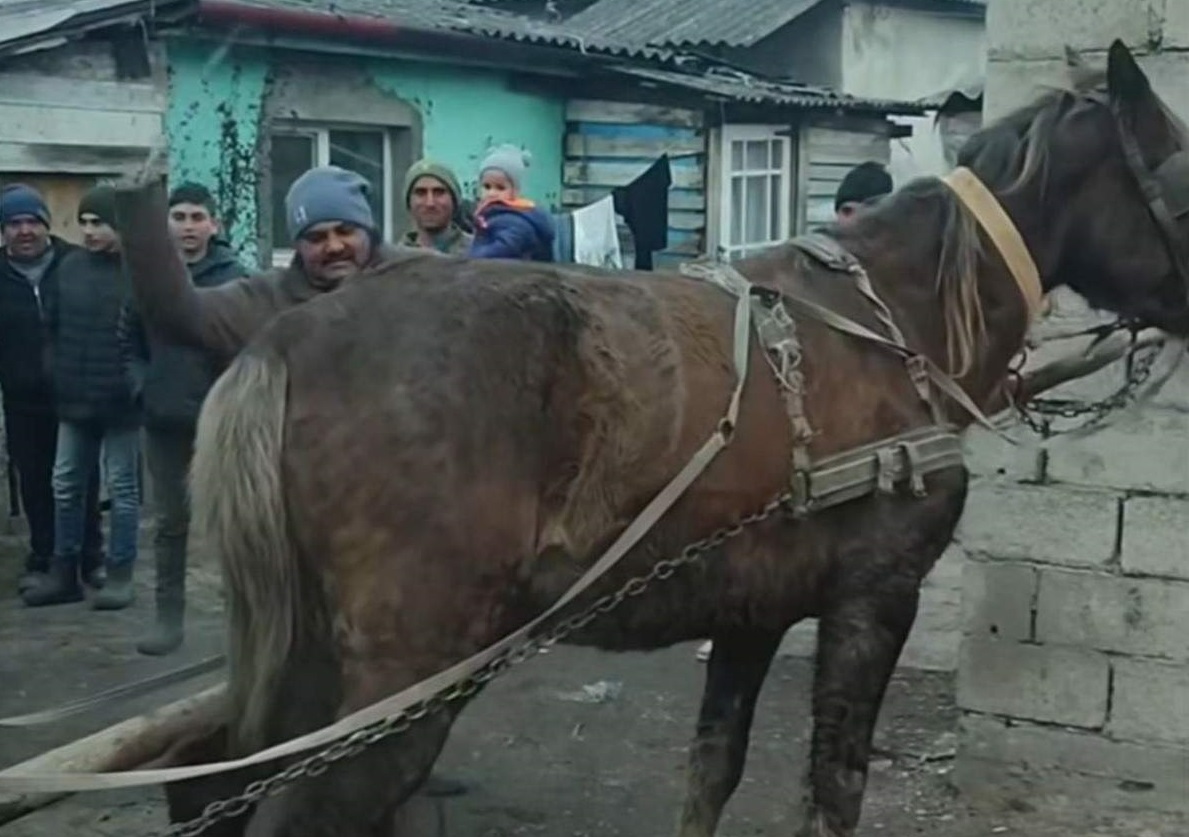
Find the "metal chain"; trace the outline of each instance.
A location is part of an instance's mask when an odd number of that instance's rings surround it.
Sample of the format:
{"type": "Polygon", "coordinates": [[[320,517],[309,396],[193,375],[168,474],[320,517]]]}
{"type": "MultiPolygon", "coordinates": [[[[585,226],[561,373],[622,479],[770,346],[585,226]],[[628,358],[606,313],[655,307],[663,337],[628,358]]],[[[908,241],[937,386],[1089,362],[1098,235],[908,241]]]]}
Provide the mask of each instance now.
{"type": "Polygon", "coordinates": [[[1020,418],[1031,430],[1046,438],[1073,432],[1082,432],[1100,423],[1112,412],[1128,405],[1151,375],[1157,358],[1161,352],[1161,346],[1152,346],[1145,352],[1132,347],[1126,356],[1127,368],[1126,379],[1122,386],[1113,393],[1099,401],[1084,401],[1073,399],[1054,399],[1034,398],[1028,402],[1016,404],[1016,410],[1020,418]],[[1083,416],[1089,417],[1084,421],[1073,427],[1058,429],[1052,427],[1053,419],[1073,420],[1083,416]]]}
{"type": "Polygon", "coordinates": [[[680,569],[695,562],[740,534],[748,527],[765,520],[788,505],[793,499],[792,492],[786,492],[768,503],[759,511],[686,546],[677,556],[656,562],[646,574],[631,578],[614,592],[600,598],[579,613],[561,620],[541,636],[530,638],[469,677],[408,709],[357,731],[265,779],[252,782],[239,795],[210,803],[197,818],[156,833],[153,837],[196,837],[217,823],[244,814],[255,804],[298,780],[323,774],[334,764],[357,755],[372,745],[407,731],[418,721],[439,711],[452,702],[471,698],[493,679],[585,627],[600,616],[616,609],[626,600],[643,594],[653,582],[670,578],[680,569]]]}

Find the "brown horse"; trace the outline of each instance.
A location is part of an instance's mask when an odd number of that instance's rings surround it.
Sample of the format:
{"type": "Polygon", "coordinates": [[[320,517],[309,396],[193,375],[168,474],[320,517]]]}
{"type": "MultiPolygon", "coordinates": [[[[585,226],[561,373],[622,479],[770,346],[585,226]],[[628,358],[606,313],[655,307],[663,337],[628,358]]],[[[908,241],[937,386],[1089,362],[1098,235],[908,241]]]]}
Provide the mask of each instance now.
{"type": "MultiPolygon", "coordinates": [[[[321,726],[443,670],[532,619],[561,595],[712,432],[732,390],[732,298],[711,284],[685,277],[414,256],[277,317],[220,379],[204,406],[193,472],[195,523],[222,557],[229,597],[233,754],[247,753],[321,726]]],[[[915,617],[920,582],[949,543],[965,504],[967,473],[956,466],[928,476],[926,497],[879,493],[798,519],[774,515],[594,622],[573,640],[607,649],[653,649],[710,636],[714,640],[678,835],[711,836],[742,774],[755,701],[783,633],[805,617],[820,619],[813,707],[814,726],[803,835],[853,836],[860,814],[874,727],[886,686],[915,617]]],[[[1189,220],[1173,220],[1150,188],[1161,166],[1189,146],[1126,47],[1113,45],[1104,87],[1054,91],[974,136],[961,160],[995,195],[1021,235],[1048,289],[1066,283],[1097,305],[1182,335],[1189,332],[1184,266],[1189,220]]],[[[1025,336],[1028,308],[1001,256],[984,243],[978,222],[947,185],[925,178],[903,188],[851,227],[831,234],[862,262],[910,346],[951,369],[975,402],[990,402],[1025,336]]],[[[792,441],[788,412],[755,340],[734,441],[594,592],[607,593],[693,541],[764,506],[788,487],[792,441]]],[[[460,702],[315,777],[301,779],[260,805],[247,829],[253,837],[390,834],[396,811],[431,770],[460,702]]],[[[934,421],[896,356],[806,318],[799,324],[813,458],[849,450],[934,421]]],[[[855,283],[789,246],[736,265],[753,284],[819,302],[858,320],[873,319],[855,283]]],[[[176,817],[226,790],[227,776],[173,790],[176,817]]]]}

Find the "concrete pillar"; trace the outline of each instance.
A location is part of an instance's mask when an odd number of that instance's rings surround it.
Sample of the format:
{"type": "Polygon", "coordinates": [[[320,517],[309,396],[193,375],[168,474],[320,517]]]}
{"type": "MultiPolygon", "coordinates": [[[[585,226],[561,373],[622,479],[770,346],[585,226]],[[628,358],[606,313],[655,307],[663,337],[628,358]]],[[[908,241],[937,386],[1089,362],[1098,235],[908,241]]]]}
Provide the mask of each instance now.
{"type": "MultiPolygon", "coordinates": [[[[958,698],[962,714],[955,782],[965,794],[1000,799],[1058,793],[1095,804],[1189,811],[1189,493],[1189,368],[1183,368],[1152,404],[1115,418],[1110,426],[1087,438],[1051,443],[1042,455],[1034,438],[1021,450],[1009,450],[985,436],[971,436],[974,485],[958,537],[968,559],[963,579],[963,640],[959,657],[958,698]]],[[[1179,115],[1189,118],[1189,0],[991,0],[988,13],[989,54],[986,105],[987,121],[1033,98],[1039,85],[1062,79],[1066,45],[1099,62],[1113,38],[1120,37],[1137,52],[1156,89],[1179,115]]],[[[1118,366],[1071,385],[1074,396],[1102,395],[1122,382],[1118,366]]],[[[1067,294],[1058,298],[1057,316],[1064,328],[1093,318],[1075,296],[1067,294]]]]}

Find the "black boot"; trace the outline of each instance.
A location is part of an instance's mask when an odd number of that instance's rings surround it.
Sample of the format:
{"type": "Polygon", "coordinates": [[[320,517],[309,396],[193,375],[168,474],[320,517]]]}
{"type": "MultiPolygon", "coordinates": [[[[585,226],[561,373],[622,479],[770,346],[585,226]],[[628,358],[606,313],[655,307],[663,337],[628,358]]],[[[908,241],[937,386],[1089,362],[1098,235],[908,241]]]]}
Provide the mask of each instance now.
{"type": "Polygon", "coordinates": [[[31,554],[25,560],[25,570],[18,580],[18,593],[22,594],[27,590],[36,586],[46,575],[49,569],[50,559],[31,554]]]}
{"type": "Polygon", "coordinates": [[[83,556],[81,564],[81,577],[83,584],[95,591],[103,588],[106,582],[107,574],[103,552],[83,556]]]}
{"type": "Polygon", "coordinates": [[[149,634],[138,643],[137,648],[141,654],[156,656],[168,654],[180,646],[184,636],[183,630],[185,603],[185,583],[186,571],[184,550],[177,554],[168,554],[166,550],[158,550],[156,557],[156,624],[149,634]]]}
{"type": "Polygon", "coordinates": [[[131,605],[135,598],[135,592],[133,584],[133,564],[129,562],[108,568],[106,581],[103,588],[97,592],[92,600],[92,608],[96,610],[121,610],[131,605]]]}
{"type": "Polygon", "coordinates": [[[47,573],[33,586],[22,593],[22,598],[27,606],[34,607],[73,603],[83,601],[84,595],[79,579],[79,564],[77,559],[66,559],[55,557],[51,562],[47,573]]]}

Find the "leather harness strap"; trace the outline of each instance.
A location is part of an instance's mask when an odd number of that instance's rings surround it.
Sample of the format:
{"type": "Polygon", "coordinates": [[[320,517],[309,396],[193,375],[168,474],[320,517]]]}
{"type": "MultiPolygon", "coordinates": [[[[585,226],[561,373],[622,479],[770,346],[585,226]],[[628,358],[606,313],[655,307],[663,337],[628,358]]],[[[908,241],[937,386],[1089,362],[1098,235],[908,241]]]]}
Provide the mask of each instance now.
{"type": "Polygon", "coordinates": [[[1018,230],[994,194],[967,168],[959,166],[942,179],[976,218],[983,230],[991,240],[1018,285],[1027,307],[1029,325],[1033,322],[1041,309],[1044,292],[1037,266],[1018,230]]]}

